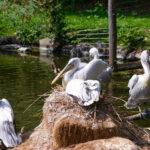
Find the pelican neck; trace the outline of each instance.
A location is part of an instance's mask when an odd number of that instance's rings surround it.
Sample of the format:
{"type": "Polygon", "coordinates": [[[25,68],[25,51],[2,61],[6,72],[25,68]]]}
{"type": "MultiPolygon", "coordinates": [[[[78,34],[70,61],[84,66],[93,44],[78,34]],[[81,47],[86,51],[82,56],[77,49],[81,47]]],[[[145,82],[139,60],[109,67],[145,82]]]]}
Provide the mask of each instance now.
{"type": "Polygon", "coordinates": [[[148,61],[146,62],[142,62],[144,61],[141,62],[143,67],[144,71],[145,74],[150,76],[150,65],[148,61]]]}
{"type": "Polygon", "coordinates": [[[99,56],[98,55],[94,55],[94,59],[99,59],[99,56]]]}

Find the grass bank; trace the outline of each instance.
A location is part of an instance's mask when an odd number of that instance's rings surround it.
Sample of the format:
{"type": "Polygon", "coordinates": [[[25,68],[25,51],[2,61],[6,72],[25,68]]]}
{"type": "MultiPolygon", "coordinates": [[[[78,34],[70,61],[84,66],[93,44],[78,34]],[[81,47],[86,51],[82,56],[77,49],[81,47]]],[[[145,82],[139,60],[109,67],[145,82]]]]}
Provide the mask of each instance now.
{"type": "MultiPolygon", "coordinates": [[[[129,47],[127,46],[133,45],[137,47],[145,47],[149,49],[150,49],[149,43],[150,41],[150,15],[144,14],[146,15],[140,16],[135,13],[133,13],[126,15],[122,13],[117,13],[117,21],[118,41],[118,45],[121,44],[125,46],[123,47],[129,47]]],[[[106,11],[104,12],[100,11],[88,10],[84,11],[75,12],[69,13],[71,12],[66,13],[66,19],[67,29],[70,29],[74,31],[81,29],[90,29],[107,28],[108,26],[108,15],[106,11]]]]}
{"type": "MultiPolygon", "coordinates": [[[[49,34],[50,23],[49,19],[50,17],[44,8],[39,7],[34,3],[30,0],[28,5],[24,5],[12,3],[5,0],[0,3],[0,37],[8,35],[14,35],[23,41],[31,42],[39,39],[45,37],[54,37],[50,32],[49,34]]],[[[149,34],[150,30],[150,15],[146,15],[140,16],[135,13],[133,13],[126,15],[122,13],[118,12],[117,15],[118,42],[118,46],[120,43],[126,47],[130,47],[128,46],[133,45],[136,47],[141,47],[146,46],[150,50],[149,41],[150,43],[150,38],[149,34]]],[[[86,10],[75,12],[67,12],[65,15],[65,19],[66,27],[64,28],[67,32],[68,30],[75,31],[81,29],[87,29],[108,28],[108,17],[107,10],[102,7],[100,8],[96,7],[92,10],[86,10]]]]}

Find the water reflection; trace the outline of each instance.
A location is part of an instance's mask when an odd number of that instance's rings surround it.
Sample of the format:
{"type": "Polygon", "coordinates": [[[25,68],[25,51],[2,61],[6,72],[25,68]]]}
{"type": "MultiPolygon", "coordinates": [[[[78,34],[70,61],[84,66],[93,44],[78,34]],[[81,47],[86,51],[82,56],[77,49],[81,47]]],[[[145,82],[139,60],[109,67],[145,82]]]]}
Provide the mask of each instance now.
{"type": "MultiPolygon", "coordinates": [[[[38,98],[38,95],[41,95],[46,92],[50,92],[51,90],[50,84],[53,79],[56,75],[56,73],[65,66],[69,59],[65,57],[59,57],[53,56],[49,53],[43,53],[41,50],[40,54],[35,56],[31,55],[25,56],[27,55],[20,56],[16,53],[0,53],[0,98],[5,98],[9,100],[14,110],[16,121],[18,131],[24,125],[26,131],[31,129],[38,125],[40,121],[42,116],[42,112],[43,100],[40,100],[33,105],[27,112],[23,113],[23,112],[32,102],[38,98]]],[[[112,82],[108,85],[104,86],[103,90],[106,96],[120,97],[125,100],[129,99],[128,98],[128,90],[127,86],[129,78],[137,71],[127,71],[125,72],[113,73],[113,77],[112,82]]],[[[118,109],[122,114],[124,116],[130,115],[138,112],[137,109],[127,110],[123,105],[125,104],[121,101],[117,101],[113,98],[114,104],[118,106],[118,109]]],[[[142,120],[136,121],[139,126],[149,126],[149,121],[148,119],[144,121],[142,120]]],[[[61,84],[61,80],[59,80],[58,84],[61,84]]]]}
{"type": "Polygon", "coordinates": [[[41,118],[42,114],[43,99],[39,101],[31,107],[27,112],[23,113],[23,112],[34,100],[38,98],[38,95],[40,95],[51,90],[50,84],[55,75],[52,69],[52,65],[56,58],[56,62],[58,62],[54,64],[59,68],[63,67],[66,63],[64,58],[57,58],[52,57],[42,56],[39,57],[30,55],[26,57],[21,57],[16,53],[6,54],[8,53],[0,53],[0,98],[5,98],[9,100],[14,110],[17,127],[18,131],[22,126],[25,126],[26,131],[36,126],[39,122],[41,118]]]}

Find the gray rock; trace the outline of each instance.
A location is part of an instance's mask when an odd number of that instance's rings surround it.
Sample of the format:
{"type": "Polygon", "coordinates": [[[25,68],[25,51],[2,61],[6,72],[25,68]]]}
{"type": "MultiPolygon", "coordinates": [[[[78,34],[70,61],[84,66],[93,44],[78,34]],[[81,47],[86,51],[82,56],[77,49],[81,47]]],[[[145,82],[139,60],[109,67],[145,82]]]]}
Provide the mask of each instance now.
{"type": "Polygon", "coordinates": [[[39,46],[42,47],[48,47],[46,48],[50,47],[53,47],[54,45],[54,40],[49,38],[45,38],[40,40],[39,41],[39,46]]]}
{"type": "Polygon", "coordinates": [[[14,44],[21,44],[22,42],[18,39],[15,38],[17,37],[9,36],[5,36],[7,37],[2,37],[0,40],[0,45],[14,44]]]}
{"type": "Polygon", "coordinates": [[[2,50],[11,51],[17,51],[21,46],[17,44],[9,44],[5,45],[0,45],[0,49],[2,50]]]}

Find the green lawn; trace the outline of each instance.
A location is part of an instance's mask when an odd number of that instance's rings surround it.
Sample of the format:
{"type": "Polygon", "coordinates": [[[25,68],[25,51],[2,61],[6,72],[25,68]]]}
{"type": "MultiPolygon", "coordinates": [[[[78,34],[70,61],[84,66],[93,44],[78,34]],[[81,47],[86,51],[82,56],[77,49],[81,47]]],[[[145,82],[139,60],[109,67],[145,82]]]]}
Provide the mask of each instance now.
{"type": "MultiPolygon", "coordinates": [[[[137,47],[141,47],[145,46],[149,48],[150,37],[149,32],[147,32],[150,27],[150,15],[139,16],[134,13],[127,15],[117,13],[117,22],[118,40],[118,44],[124,44],[126,48],[127,47],[131,45],[131,44],[137,46],[137,47]],[[143,39],[142,41],[139,39],[143,39]]],[[[67,25],[66,29],[68,29],[72,31],[75,31],[81,29],[93,29],[104,28],[108,28],[108,15],[106,11],[104,12],[100,12],[102,11],[96,12],[96,13],[91,10],[86,10],[88,11],[70,12],[66,13],[66,17],[65,20],[67,25]]]]}
{"type": "Polygon", "coordinates": [[[108,26],[108,19],[107,15],[103,16],[105,15],[95,14],[91,12],[93,11],[80,11],[78,12],[73,12],[69,13],[71,12],[66,13],[66,17],[65,19],[67,26],[67,28],[74,30],[83,29],[91,29],[104,28],[102,27],[107,28],[108,26]]]}
{"type": "MultiPolygon", "coordinates": [[[[83,29],[87,29],[87,28],[91,29],[99,28],[108,27],[108,17],[107,13],[103,14],[99,13],[92,13],[92,11],[90,11],[86,10],[88,11],[70,12],[66,13],[66,18],[67,27],[72,29],[74,30],[83,29]]],[[[117,27],[128,27],[128,26],[141,28],[142,29],[149,29],[150,27],[150,15],[139,16],[134,14],[126,15],[121,14],[117,13],[117,27]]]]}
{"type": "MultiPolygon", "coordinates": [[[[14,35],[17,33],[18,38],[22,39],[22,40],[31,42],[47,36],[52,37],[51,33],[48,32],[50,27],[49,16],[45,13],[43,8],[37,8],[32,4],[29,6],[23,6],[15,4],[8,3],[7,5],[3,5],[6,4],[4,2],[0,2],[0,7],[3,8],[0,12],[0,37],[8,35],[14,35]]],[[[118,44],[124,43],[124,44],[128,45],[132,43],[133,42],[139,41],[140,38],[143,37],[145,43],[143,44],[148,45],[149,41],[150,38],[148,29],[150,28],[150,15],[139,16],[134,13],[132,13],[129,15],[125,15],[122,13],[117,13],[117,18],[118,40],[118,44]]],[[[70,31],[75,31],[81,29],[89,29],[108,28],[108,17],[107,10],[103,9],[101,10],[87,10],[75,12],[67,12],[65,15],[65,21],[66,25],[65,30],[70,31]]]]}

